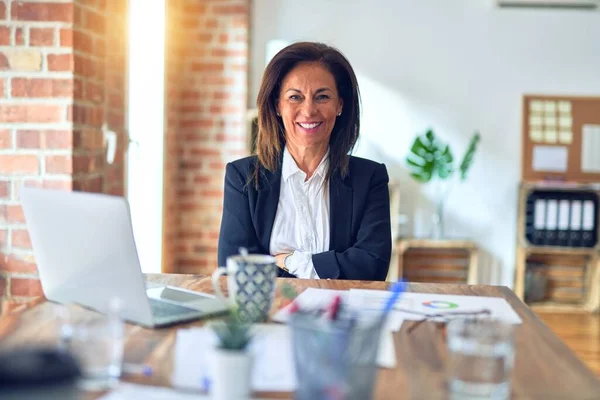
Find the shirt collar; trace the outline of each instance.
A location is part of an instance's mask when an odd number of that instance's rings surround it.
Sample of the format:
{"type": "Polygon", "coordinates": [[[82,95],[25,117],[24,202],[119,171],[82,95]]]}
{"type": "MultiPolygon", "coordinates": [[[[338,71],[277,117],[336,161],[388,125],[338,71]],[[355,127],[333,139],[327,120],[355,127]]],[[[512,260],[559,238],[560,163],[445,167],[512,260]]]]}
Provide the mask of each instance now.
{"type": "MultiPolygon", "coordinates": [[[[282,177],[284,181],[287,181],[289,177],[298,173],[304,173],[297,165],[295,161],[289,152],[287,146],[286,146],[284,150],[282,165],[282,177]]],[[[319,164],[314,174],[319,175],[321,179],[325,177],[329,166],[329,147],[326,153],[319,164]]]]}

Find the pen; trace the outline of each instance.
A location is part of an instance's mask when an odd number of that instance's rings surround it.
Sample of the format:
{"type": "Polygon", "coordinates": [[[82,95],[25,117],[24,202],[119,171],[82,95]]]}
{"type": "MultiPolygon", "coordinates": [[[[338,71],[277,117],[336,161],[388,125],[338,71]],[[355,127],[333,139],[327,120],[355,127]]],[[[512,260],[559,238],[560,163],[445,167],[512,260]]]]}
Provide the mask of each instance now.
{"type": "Polygon", "coordinates": [[[123,363],[122,368],[122,372],[126,374],[137,374],[146,376],[150,376],[153,374],[153,370],[151,366],[143,364],[125,363],[123,363]]]}
{"type": "Polygon", "coordinates": [[[329,310],[329,316],[330,320],[336,320],[338,315],[341,303],[341,296],[337,295],[334,298],[329,310]]]}
{"type": "Polygon", "coordinates": [[[392,310],[401,293],[405,291],[406,283],[402,280],[392,285],[391,289],[392,293],[388,299],[384,308],[383,313],[384,317],[392,310]]]}

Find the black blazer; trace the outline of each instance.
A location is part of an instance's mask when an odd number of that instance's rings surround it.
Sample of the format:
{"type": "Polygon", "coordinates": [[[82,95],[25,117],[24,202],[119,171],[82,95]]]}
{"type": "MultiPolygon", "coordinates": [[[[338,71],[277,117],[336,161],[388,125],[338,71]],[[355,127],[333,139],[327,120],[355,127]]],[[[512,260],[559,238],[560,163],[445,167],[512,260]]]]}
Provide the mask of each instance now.
{"type": "MultiPolygon", "coordinates": [[[[348,176],[342,180],[340,174],[333,174],[330,180],[330,251],[312,255],[313,264],[320,278],[367,280],[385,280],[388,271],[391,254],[391,239],[390,206],[388,183],[389,179],[385,165],[357,157],[350,157],[348,176]]],[[[218,262],[220,266],[226,265],[226,258],[237,253],[240,246],[246,247],[250,253],[269,254],[270,238],[279,200],[281,180],[281,167],[274,174],[262,168],[258,191],[254,185],[251,176],[257,161],[256,155],[226,164],[223,211],[218,248],[218,262]]],[[[280,270],[280,276],[292,276],[280,270]]]]}

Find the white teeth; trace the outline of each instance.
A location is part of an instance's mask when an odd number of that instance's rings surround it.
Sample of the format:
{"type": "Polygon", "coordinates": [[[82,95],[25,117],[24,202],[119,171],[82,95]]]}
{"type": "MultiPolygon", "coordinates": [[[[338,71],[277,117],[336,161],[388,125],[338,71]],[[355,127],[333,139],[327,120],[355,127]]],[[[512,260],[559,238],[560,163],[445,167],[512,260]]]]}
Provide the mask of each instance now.
{"type": "Polygon", "coordinates": [[[310,123],[308,124],[304,123],[300,123],[301,126],[306,129],[312,129],[319,125],[321,123],[310,123]]]}

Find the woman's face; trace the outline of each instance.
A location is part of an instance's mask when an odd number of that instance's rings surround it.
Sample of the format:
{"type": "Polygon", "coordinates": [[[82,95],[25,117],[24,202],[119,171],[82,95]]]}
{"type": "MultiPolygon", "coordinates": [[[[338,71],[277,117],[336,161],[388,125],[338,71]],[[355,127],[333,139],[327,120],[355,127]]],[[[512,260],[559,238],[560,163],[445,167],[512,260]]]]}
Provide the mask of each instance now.
{"type": "Polygon", "coordinates": [[[343,102],[339,97],[334,77],[327,69],[317,62],[300,63],[283,78],[277,108],[284,125],[287,144],[293,148],[320,147],[327,148],[337,115],[342,111],[343,102]]]}

